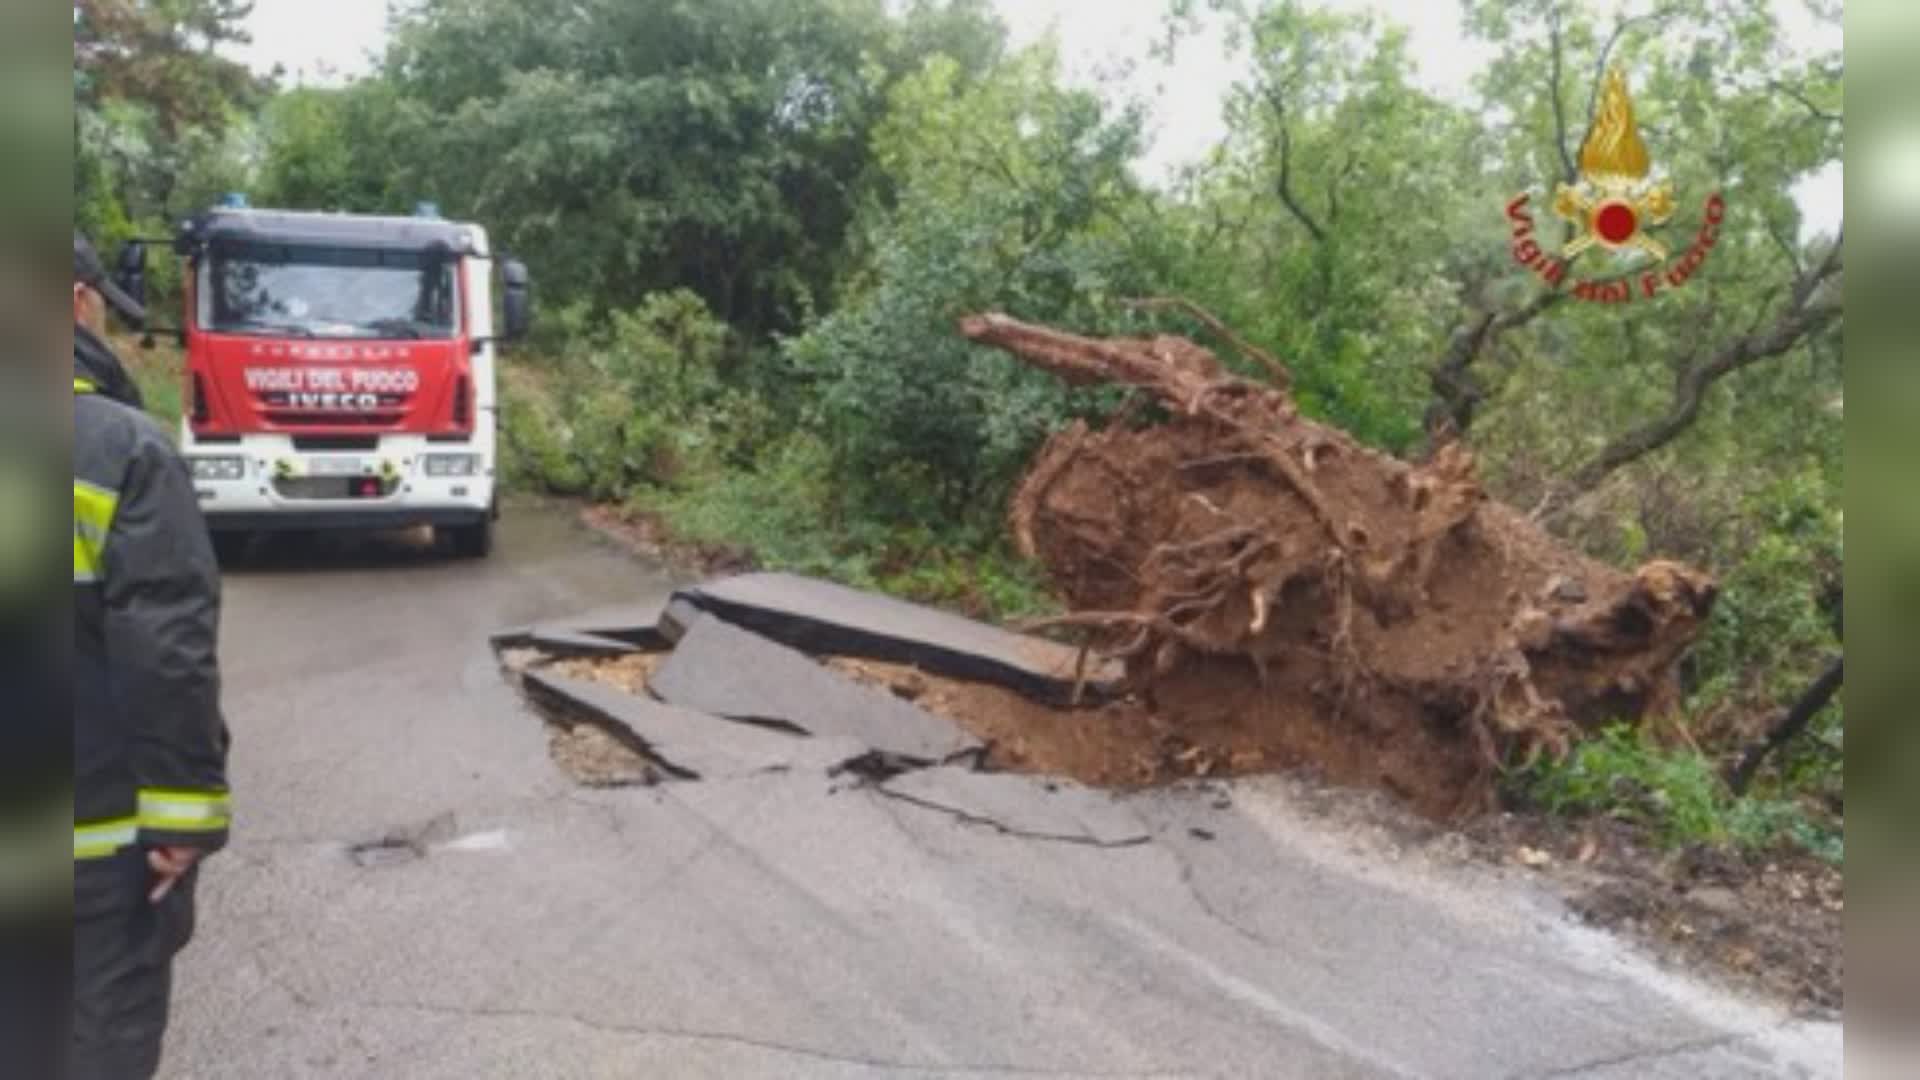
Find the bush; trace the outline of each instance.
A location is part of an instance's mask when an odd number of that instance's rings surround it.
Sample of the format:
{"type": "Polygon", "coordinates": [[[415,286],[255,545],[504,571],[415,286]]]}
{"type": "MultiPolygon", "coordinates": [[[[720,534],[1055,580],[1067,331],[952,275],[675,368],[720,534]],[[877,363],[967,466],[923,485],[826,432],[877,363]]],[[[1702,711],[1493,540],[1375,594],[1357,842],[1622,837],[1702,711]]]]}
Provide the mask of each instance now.
{"type": "Polygon", "coordinates": [[[1783,844],[1801,847],[1831,861],[1840,862],[1843,850],[1839,831],[1813,820],[1799,803],[1783,799],[1732,796],[1709,758],[1693,750],[1659,748],[1626,724],[1611,726],[1560,762],[1544,760],[1510,778],[1509,791],[1520,800],[1560,817],[1607,816],[1643,827],[1664,847],[1705,843],[1755,851],[1783,844]]]}
{"type": "Polygon", "coordinates": [[[1043,50],[1022,55],[994,80],[970,87],[952,62],[936,60],[895,89],[892,114],[876,135],[879,156],[898,192],[892,203],[869,206],[857,232],[862,267],[830,314],[784,345],[786,359],[817,393],[810,417],[833,455],[833,468],[847,481],[850,506],[862,516],[903,526],[980,526],[999,519],[1007,490],[1039,441],[1093,398],[959,337],[955,321],[964,314],[991,308],[1096,333],[1124,326],[1128,317],[1104,298],[1156,293],[1154,272],[1138,257],[1141,195],[1126,167],[1139,145],[1138,117],[1110,112],[1095,96],[1055,86],[1053,57],[1043,50]]]}
{"type": "Polygon", "coordinates": [[[640,488],[670,486],[693,457],[733,449],[726,435],[727,419],[755,411],[724,385],[719,374],[729,334],[698,298],[683,290],[650,296],[637,308],[592,324],[581,308],[564,311],[559,318],[570,333],[556,354],[527,356],[506,374],[503,413],[506,472],[515,482],[553,492],[620,502],[640,488]]]}
{"type": "Polygon", "coordinates": [[[849,513],[842,487],[833,479],[831,453],[818,438],[798,432],[766,448],[756,466],[747,468],[715,462],[674,490],[639,490],[628,501],[629,509],[661,515],[679,541],[745,546],[763,568],[818,576],[988,618],[1020,617],[1055,610],[1036,572],[995,539],[967,533],[943,539],[930,529],[894,527],[849,513]]]}

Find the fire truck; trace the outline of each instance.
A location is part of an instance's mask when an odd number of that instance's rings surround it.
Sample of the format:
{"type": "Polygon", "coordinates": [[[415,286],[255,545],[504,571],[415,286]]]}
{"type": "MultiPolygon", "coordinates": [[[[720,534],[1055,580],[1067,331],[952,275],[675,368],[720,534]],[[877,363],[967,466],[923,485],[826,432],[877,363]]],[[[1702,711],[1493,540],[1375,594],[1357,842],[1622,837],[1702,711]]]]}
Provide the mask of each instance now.
{"type": "MultiPolygon", "coordinates": [[[[496,517],[496,366],[498,345],[524,335],[531,319],[531,284],[523,263],[500,259],[501,321],[496,325],[492,301],[496,263],[483,227],[444,219],[430,203],[410,217],[253,209],[242,196],[228,196],[220,205],[183,222],[171,242],[183,269],[184,320],[178,331],[186,356],[179,447],[191,470],[205,519],[223,558],[234,558],[253,534],[275,531],[378,530],[430,526],[463,556],[483,557],[490,551],[496,517]]],[[[144,294],[144,251],[121,252],[122,283],[144,294]]]]}

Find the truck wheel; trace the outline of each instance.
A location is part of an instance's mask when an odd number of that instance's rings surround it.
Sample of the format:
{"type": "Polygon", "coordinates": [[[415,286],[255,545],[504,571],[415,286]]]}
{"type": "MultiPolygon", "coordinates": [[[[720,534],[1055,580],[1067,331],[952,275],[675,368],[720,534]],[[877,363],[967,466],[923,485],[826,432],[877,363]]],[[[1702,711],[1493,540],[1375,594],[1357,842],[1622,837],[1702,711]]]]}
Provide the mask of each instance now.
{"type": "Polygon", "coordinates": [[[490,554],[493,542],[493,521],[490,515],[474,525],[453,527],[448,530],[455,555],[465,558],[485,558],[490,554]]]}
{"type": "Polygon", "coordinates": [[[223,566],[238,564],[247,552],[252,537],[252,533],[241,531],[212,531],[210,535],[217,561],[223,566]]]}

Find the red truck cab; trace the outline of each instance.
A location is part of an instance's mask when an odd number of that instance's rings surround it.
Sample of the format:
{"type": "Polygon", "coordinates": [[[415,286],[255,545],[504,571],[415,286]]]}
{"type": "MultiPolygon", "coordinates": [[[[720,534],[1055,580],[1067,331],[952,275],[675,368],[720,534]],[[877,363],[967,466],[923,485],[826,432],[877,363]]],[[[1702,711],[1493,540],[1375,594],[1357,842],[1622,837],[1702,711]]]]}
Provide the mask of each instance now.
{"type": "Polygon", "coordinates": [[[233,549],[257,531],[381,529],[428,525],[449,535],[457,552],[479,556],[490,551],[496,508],[496,369],[498,344],[524,332],[530,317],[530,288],[525,268],[509,259],[500,263],[506,325],[496,328],[492,303],[493,257],[481,226],[445,220],[429,207],[412,217],[256,210],[234,199],[183,223],[173,242],[184,269],[186,369],[180,439],[209,526],[222,548],[233,549]]]}

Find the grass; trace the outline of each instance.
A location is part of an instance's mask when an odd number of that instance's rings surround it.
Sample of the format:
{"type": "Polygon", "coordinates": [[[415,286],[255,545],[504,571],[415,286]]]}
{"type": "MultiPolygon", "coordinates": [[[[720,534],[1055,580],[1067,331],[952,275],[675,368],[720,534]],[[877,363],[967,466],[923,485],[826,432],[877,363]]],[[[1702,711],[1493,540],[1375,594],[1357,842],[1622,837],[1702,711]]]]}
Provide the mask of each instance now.
{"type": "Polygon", "coordinates": [[[1513,778],[1509,788],[1523,801],[1562,817],[1606,816],[1641,826],[1664,847],[1703,844],[1755,851],[1784,845],[1801,848],[1836,865],[1844,860],[1844,841],[1837,824],[1816,820],[1799,801],[1756,794],[1733,796],[1711,760],[1693,749],[1657,747],[1627,725],[1614,725],[1579,747],[1562,762],[1543,761],[1513,778]]]}

